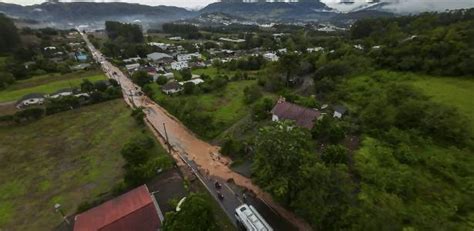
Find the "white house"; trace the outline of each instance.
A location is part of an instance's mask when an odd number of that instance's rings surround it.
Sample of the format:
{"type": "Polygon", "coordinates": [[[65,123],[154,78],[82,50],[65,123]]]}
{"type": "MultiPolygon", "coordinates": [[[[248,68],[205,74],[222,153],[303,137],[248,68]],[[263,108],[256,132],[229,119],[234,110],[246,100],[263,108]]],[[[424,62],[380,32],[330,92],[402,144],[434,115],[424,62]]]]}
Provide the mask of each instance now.
{"type": "Polygon", "coordinates": [[[181,70],[185,69],[189,67],[187,62],[185,61],[180,61],[182,62],[176,61],[171,63],[171,69],[176,70],[181,70]]]}
{"type": "Polygon", "coordinates": [[[27,106],[36,105],[41,105],[44,103],[45,97],[43,94],[36,93],[32,93],[24,96],[18,101],[16,106],[19,110],[20,109],[27,106]]]}
{"type": "Polygon", "coordinates": [[[196,53],[182,54],[177,55],[177,60],[178,62],[185,61],[189,61],[193,59],[193,57],[198,58],[196,59],[201,59],[202,57],[202,55],[197,52],[196,53]]]}
{"type": "Polygon", "coordinates": [[[273,62],[276,61],[280,60],[279,59],[279,57],[274,53],[268,52],[270,53],[266,53],[262,56],[266,59],[273,62]]]}
{"type": "Polygon", "coordinates": [[[56,91],[56,92],[49,95],[49,98],[54,98],[52,99],[60,98],[65,96],[69,96],[73,95],[73,90],[68,88],[69,89],[63,89],[56,91]]]}
{"type": "Polygon", "coordinates": [[[312,48],[307,48],[306,50],[308,53],[319,52],[324,50],[324,48],[322,47],[316,47],[312,48]]]}
{"type": "Polygon", "coordinates": [[[132,72],[136,71],[140,68],[140,64],[136,63],[132,64],[130,64],[125,66],[128,72],[132,72]]]}
{"type": "Polygon", "coordinates": [[[194,78],[196,79],[191,79],[191,80],[179,82],[180,85],[184,85],[186,83],[191,82],[195,84],[196,85],[200,85],[198,84],[205,83],[203,82],[205,81],[200,78],[194,78]]]}
{"type": "Polygon", "coordinates": [[[141,58],[137,56],[138,57],[133,57],[128,59],[124,59],[123,62],[126,63],[135,63],[141,60],[141,58]]]}
{"type": "Polygon", "coordinates": [[[182,37],[178,36],[174,37],[167,38],[170,40],[173,41],[179,41],[184,40],[182,37]]]}
{"type": "Polygon", "coordinates": [[[221,38],[218,39],[221,41],[227,42],[238,43],[242,43],[246,41],[243,39],[233,39],[221,37],[221,38]]]}
{"type": "Polygon", "coordinates": [[[153,46],[155,46],[163,50],[167,50],[171,45],[172,44],[161,43],[152,42],[148,43],[148,45],[153,46]]]}

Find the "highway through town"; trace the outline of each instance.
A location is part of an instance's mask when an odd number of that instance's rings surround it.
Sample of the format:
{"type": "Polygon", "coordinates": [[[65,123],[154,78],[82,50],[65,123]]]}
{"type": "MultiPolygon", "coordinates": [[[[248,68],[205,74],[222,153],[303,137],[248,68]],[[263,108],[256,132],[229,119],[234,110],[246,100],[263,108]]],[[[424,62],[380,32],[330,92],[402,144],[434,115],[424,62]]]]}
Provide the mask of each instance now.
{"type": "Polygon", "coordinates": [[[292,213],[273,201],[272,197],[257,186],[253,184],[251,180],[231,170],[229,166],[232,160],[220,155],[219,148],[199,139],[177,119],[153,101],[141,93],[140,87],[136,85],[118,68],[106,60],[106,57],[91,44],[86,35],[81,31],[79,31],[86,42],[95,60],[100,63],[103,70],[108,77],[116,80],[121,86],[125,102],[132,108],[140,107],[144,109],[146,122],[152,129],[158,140],[164,145],[170,145],[171,154],[176,161],[178,165],[188,167],[203,185],[210,192],[232,221],[235,221],[234,214],[234,210],[243,203],[253,205],[273,228],[275,230],[311,230],[310,226],[304,221],[296,216],[292,213]],[[219,190],[214,186],[217,180],[222,186],[219,190]],[[225,199],[219,199],[216,191],[220,191],[225,199]]]}

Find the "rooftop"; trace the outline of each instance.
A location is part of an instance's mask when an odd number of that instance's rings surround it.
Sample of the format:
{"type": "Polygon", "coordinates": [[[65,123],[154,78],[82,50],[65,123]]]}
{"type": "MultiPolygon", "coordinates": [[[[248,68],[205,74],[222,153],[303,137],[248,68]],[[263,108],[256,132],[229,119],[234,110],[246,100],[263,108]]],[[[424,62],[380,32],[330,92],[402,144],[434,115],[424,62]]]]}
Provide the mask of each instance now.
{"type": "Polygon", "coordinates": [[[314,126],[314,121],[320,117],[321,113],[317,110],[304,107],[288,102],[280,100],[274,107],[271,112],[278,117],[279,120],[290,120],[294,121],[298,126],[310,129],[314,126]]]}
{"type": "Polygon", "coordinates": [[[156,231],[161,225],[157,210],[146,185],[143,185],[124,194],[78,215],[75,218],[74,231],[88,231],[99,230],[104,231],[108,230],[113,231],[137,230],[146,231],[156,231]]]}

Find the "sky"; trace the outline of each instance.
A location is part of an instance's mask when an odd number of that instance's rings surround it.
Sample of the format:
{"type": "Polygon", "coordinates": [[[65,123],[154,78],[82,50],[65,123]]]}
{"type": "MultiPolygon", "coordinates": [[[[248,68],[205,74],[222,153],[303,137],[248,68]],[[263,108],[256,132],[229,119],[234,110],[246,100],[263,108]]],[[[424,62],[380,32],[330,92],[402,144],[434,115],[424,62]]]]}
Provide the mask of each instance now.
{"type": "MultiPolygon", "coordinates": [[[[441,11],[448,9],[469,8],[474,6],[474,0],[396,0],[400,2],[391,9],[400,12],[432,11],[434,10],[441,11]]],[[[217,1],[215,0],[89,0],[87,1],[105,2],[109,1],[137,3],[151,5],[168,5],[184,7],[193,9],[205,6],[210,3],[217,1]]],[[[356,4],[350,6],[338,4],[336,3],[340,0],[320,0],[329,6],[343,11],[348,10],[365,2],[367,0],[356,0],[356,4]]],[[[44,2],[44,0],[0,0],[0,2],[14,3],[16,4],[27,5],[38,4],[44,2]]]]}

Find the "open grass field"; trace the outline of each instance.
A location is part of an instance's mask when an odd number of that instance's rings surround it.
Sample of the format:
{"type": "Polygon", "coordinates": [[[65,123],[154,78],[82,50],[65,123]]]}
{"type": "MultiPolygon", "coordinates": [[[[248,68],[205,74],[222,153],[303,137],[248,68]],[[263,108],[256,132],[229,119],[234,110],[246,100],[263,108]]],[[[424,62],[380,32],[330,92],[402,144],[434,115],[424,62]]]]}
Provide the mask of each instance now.
{"type": "Polygon", "coordinates": [[[81,82],[85,79],[89,79],[90,81],[94,81],[106,79],[105,75],[104,75],[99,72],[92,71],[94,72],[77,72],[64,75],[56,74],[47,75],[43,76],[39,76],[24,80],[19,81],[12,85],[1,91],[0,92],[0,102],[6,102],[19,100],[23,96],[32,93],[53,93],[58,90],[66,88],[75,87],[79,87],[81,82]]]}
{"type": "MultiPolygon", "coordinates": [[[[143,131],[130,116],[130,111],[120,99],[107,102],[49,116],[29,124],[12,127],[0,127],[0,195],[0,230],[49,230],[61,223],[61,216],[53,211],[54,203],[61,203],[66,214],[70,215],[74,214],[79,204],[84,201],[91,201],[102,195],[106,195],[113,187],[121,181],[123,174],[122,166],[124,162],[120,154],[121,148],[128,139],[139,134],[143,131]]],[[[163,153],[162,147],[155,145],[153,152],[163,153]]]]}
{"type": "Polygon", "coordinates": [[[422,89],[425,94],[431,97],[435,101],[443,104],[450,105],[455,107],[463,114],[469,118],[471,128],[474,133],[474,80],[472,79],[459,78],[437,77],[419,77],[411,83],[418,88],[422,89]]]}

